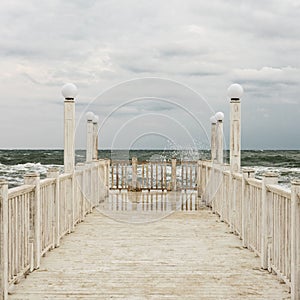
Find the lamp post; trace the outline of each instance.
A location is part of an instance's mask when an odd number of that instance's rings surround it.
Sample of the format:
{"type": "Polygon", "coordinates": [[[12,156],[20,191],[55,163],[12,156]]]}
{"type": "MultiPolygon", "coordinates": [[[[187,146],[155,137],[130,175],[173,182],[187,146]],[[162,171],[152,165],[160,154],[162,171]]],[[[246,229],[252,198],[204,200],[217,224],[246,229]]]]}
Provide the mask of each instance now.
{"type": "Polygon", "coordinates": [[[211,161],[214,162],[215,162],[217,156],[216,139],[216,126],[217,120],[215,116],[213,116],[210,118],[211,126],[211,161]]]}
{"type": "Polygon", "coordinates": [[[62,88],[62,94],[65,99],[64,102],[64,172],[69,173],[73,172],[75,164],[75,101],[74,99],[77,94],[77,87],[71,83],[66,83],[62,88]]]}
{"type": "Polygon", "coordinates": [[[93,159],[98,159],[98,127],[99,117],[96,115],[94,115],[93,122],[93,159]]]}
{"type": "Polygon", "coordinates": [[[87,125],[87,134],[86,153],[86,161],[88,162],[92,161],[94,155],[93,146],[93,135],[94,131],[93,127],[94,113],[92,112],[88,112],[86,113],[87,125]]]}
{"type": "Polygon", "coordinates": [[[222,112],[217,112],[215,115],[216,121],[217,119],[216,134],[217,152],[217,163],[222,164],[223,164],[223,125],[224,113],[222,112]]]}
{"type": "Polygon", "coordinates": [[[241,129],[241,105],[240,98],[243,94],[243,89],[241,85],[235,83],[231,85],[228,89],[228,95],[231,100],[230,103],[230,166],[231,172],[239,172],[241,164],[241,129]]]}

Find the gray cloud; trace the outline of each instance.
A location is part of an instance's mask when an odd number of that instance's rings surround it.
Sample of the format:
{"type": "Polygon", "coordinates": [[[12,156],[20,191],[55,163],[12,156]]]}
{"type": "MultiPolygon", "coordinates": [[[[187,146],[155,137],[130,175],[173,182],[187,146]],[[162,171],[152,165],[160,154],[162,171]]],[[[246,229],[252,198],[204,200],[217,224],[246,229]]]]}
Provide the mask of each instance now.
{"type": "MultiPolygon", "coordinates": [[[[79,95],[76,101],[78,118],[87,109],[93,109],[103,118],[120,103],[138,97],[158,97],[170,99],[194,113],[209,131],[209,118],[213,110],[225,111],[225,130],[228,138],[228,100],[226,94],[227,87],[234,81],[242,83],[245,89],[243,100],[243,148],[255,148],[274,147],[282,141],[273,134],[275,126],[281,126],[280,133],[286,137],[278,147],[299,148],[293,133],[300,124],[298,108],[300,88],[300,38],[299,25],[300,5],[298,0],[255,0],[251,1],[195,0],[150,1],[132,0],[124,1],[66,0],[41,1],[35,0],[21,1],[14,0],[0,4],[0,59],[1,119],[0,148],[17,147],[62,147],[62,129],[63,100],[60,94],[60,87],[66,82],[75,82],[79,88],[79,95]],[[102,92],[123,81],[144,76],[168,78],[191,87],[205,97],[208,103],[188,90],[170,83],[138,82],[117,87],[97,97],[102,92]],[[283,125],[278,122],[286,111],[293,121],[283,125]],[[39,127],[49,131],[46,135],[36,129],[36,119],[41,120],[39,127]],[[36,132],[24,139],[24,123],[28,132],[36,132]],[[264,128],[264,137],[258,137],[259,128],[264,128]],[[85,107],[93,100],[90,108],[85,107]],[[48,117],[39,118],[41,113],[48,117]]],[[[162,102],[138,102],[120,111],[109,123],[108,132],[116,131],[120,123],[118,119],[135,116],[141,112],[163,112],[184,122],[179,107],[173,107],[162,102]]],[[[78,130],[78,147],[84,147],[84,128],[78,130]]],[[[200,138],[199,130],[192,126],[189,130],[196,140],[200,138]]],[[[110,147],[110,134],[104,134],[103,147],[110,147]]],[[[165,123],[152,120],[154,130],[165,123]]],[[[171,128],[170,135],[176,135],[176,130],[171,128]]],[[[147,122],[150,131],[151,118],[147,122]]]]}

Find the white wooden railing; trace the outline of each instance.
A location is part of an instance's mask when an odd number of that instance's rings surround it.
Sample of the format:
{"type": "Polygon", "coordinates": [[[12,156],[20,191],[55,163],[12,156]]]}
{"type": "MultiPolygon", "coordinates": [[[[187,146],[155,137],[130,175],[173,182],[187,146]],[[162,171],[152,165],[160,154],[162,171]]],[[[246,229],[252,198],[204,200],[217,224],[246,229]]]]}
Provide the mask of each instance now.
{"type": "Polygon", "coordinates": [[[134,156],[131,161],[124,161],[113,160],[111,164],[110,189],[126,189],[134,191],[147,190],[166,190],[170,191],[181,190],[192,190],[196,189],[197,179],[197,161],[183,161],[179,162],[175,159],[168,161],[145,161],[139,162],[134,156]]]}
{"type": "Polygon", "coordinates": [[[58,247],[63,236],[73,231],[76,224],[84,220],[85,215],[91,212],[94,207],[104,200],[108,193],[108,178],[109,160],[101,160],[83,164],[78,164],[76,170],[71,174],[59,174],[58,169],[50,169],[46,179],[40,180],[39,174],[33,173],[26,175],[24,179],[25,185],[9,189],[6,181],[0,181],[0,235],[1,239],[0,254],[0,299],[7,299],[9,288],[22,277],[32,271],[39,268],[41,258],[48,250],[58,247]]]}
{"type": "Polygon", "coordinates": [[[291,293],[292,299],[299,299],[300,291],[300,191],[300,181],[292,182],[292,188],[290,190],[278,185],[278,175],[271,173],[265,173],[262,180],[254,178],[254,169],[243,169],[241,173],[231,173],[228,165],[213,164],[209,161],[198,161],[198,194],[207,205],[212,207],[212,210],[220,216],[221,220],[225,221],[230,227],[232,232],[236,234],[241,238],[244,247],[248,248],[256,253],[261,258],[261,268],[277,274],[291,289],[291,293]]]}

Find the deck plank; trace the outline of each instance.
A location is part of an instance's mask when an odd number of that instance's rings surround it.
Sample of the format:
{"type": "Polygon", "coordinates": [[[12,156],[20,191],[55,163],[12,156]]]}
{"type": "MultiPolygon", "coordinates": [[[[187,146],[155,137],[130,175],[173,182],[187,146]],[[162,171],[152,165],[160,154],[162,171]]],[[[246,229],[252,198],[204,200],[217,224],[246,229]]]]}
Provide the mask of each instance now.
{"type": "Polygon", "coordinates": [[[61,242],[60,247],[48,253],[41,261],[40,269],[32,273],[12,289],[9,299],[115,299],[290,299],[287,286],[279,282],[275,276],[259,269],[259,259],[249,250],[242,248],[241,241],[234,235],[230,234],[227,225],[219,221],[218,217],[208,209],[203,209],[196,211],[178,211],[156,221],[134,225],[123,220],[134,218],[133,212],[115,212],[115,216],[108,217],[97,211],[87,216],[84,222],[77,226],[75,232],[65,237],[61,242]]]}

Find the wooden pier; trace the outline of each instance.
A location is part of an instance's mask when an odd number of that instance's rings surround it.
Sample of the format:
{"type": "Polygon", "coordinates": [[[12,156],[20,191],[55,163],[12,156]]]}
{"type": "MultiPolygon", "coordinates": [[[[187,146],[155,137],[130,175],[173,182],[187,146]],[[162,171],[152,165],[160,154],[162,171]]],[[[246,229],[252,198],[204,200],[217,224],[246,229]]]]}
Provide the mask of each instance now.
{"type": "Polygon", "coordinates": [[[240,153],[240,97],[243,91],[241,86],[234,84],[229,88],[230,101],[230,165],[223,164],[223,113],[218,113],[212,119],[211,160],[185,161],[168,160],[140,162],[136,158],[126,161],[98,160],[97,119],[92,113],[87,113],[87,161],[76,165],[74,160],[75,100],[77,90],[73,84],[63,86],[65,101],[64,173],[60,175],[57,169],[50,169],[46,179],[41,180],[39,174],[32,173],[25,176],[23,186],[9,189],[6,180],[0,180],[0,299],[109,299],[113,298],[128,299],[300,299],[300,181],[292,181],[290,190],[278,185],[278,174],[264,173],[262,181],[254,177],[254,170],[241,168],[240,153]]]}
{"type": "MultiPolygon", "coordinates": [[[[244,248],[238,237],[230,233],[228,226],[206,207],[202,206],[195,210],[171,211],[165,216],[163,211],[154,210],[134,211],[119,210],[109,211],[111,201],[124,201],[124,194],[128,193],[126,200],[139,203],[143,201],[141,192],[138,196],[130,192],[117,193],[113,192],[108,200],[86,217],[85,221],[77,226],[74,233],[66,236],[61,240],[60,247],[48,253],[42,258],[40,268],[12,288],[9,298],[13,300],[40,299],[275,299],[289,299],[288,287],[280,282],[266,271],[261,270],[259,258],[253,253],[244,248]],[[144,221],[154,218],[155,222],[135,224],[136,219],[142,212],[144,221]]],[[[169,201],[176,203],[176,199],[170,197],[169,201]]]]}

